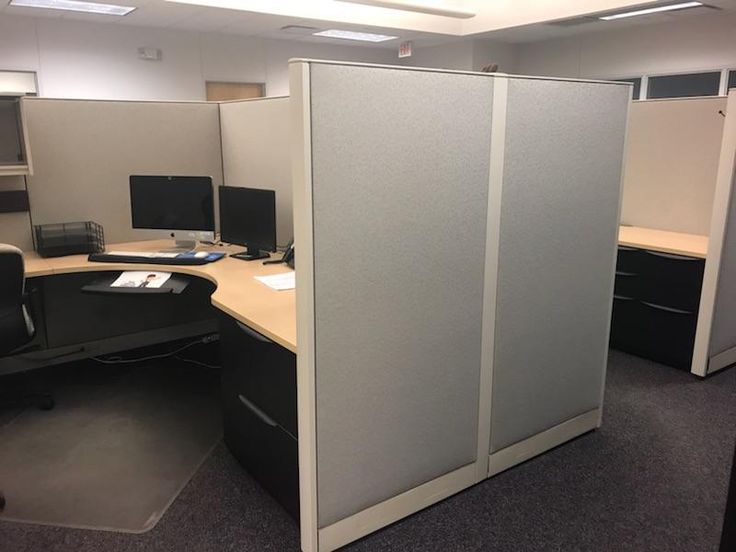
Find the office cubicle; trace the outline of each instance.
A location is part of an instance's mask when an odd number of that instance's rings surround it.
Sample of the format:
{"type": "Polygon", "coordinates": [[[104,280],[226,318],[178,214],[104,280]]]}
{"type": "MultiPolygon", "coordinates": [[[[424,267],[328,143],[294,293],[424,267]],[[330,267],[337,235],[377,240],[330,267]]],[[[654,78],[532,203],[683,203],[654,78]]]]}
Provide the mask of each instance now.
{"type": "Polygon", "coordinates": [[[297,248],[297,296],[299,435],[302,548],[309,551],[334,549],[593,428],[600,424],[619,212],[624,141],[630,87],[620,84],[520,77],[298,60],[291,63],[295,236],[297,248]]]}

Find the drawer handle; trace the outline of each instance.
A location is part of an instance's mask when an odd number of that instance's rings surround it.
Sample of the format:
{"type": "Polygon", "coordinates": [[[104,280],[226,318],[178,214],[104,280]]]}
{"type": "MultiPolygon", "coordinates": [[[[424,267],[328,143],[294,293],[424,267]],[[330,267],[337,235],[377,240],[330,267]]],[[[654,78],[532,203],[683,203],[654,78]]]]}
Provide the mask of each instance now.
{"type": "Polygon", "coordinates": [[[251,337],[259,341],[267,343],[273,343],[271,340],[240,322],[236,322],[239,328],[245,333],[251,337]]]}
{"type": "Polygon", "coordinates": [[[637,274],[635,273],[621,271],[617,271],[615,272],[616,276],[622,276],[626,277],[637,276],[637,274]]]}
{"type": "Polygon", "coordinates": [[[241,403],[266,424],[271,427],[277,427],[278,425],[276,421],[271,418],[250,401],[241,394],[237,395],[241,403]]]}
{"type": "Polygon", "coordinates": [[[655,251],[649,250],[645,250],[646,253],[653,256],[675,260],[686,261],[699,261],[703,259],[701,259],[688,256],[674,254],[655,251]]]}
{"type": "Polygon", "coordinates": [[[660,310],[673,313],[680,314],[693,314],[693,312],[685,310],[673,308],[642,301],[643,304],[654,309],[660,310]]]}
{"type": "Polygon", "coordinates": [[[626,301],[633,301],[634,299],[635,298],[623,296],[614,294],[614,299],[616,299],[626,301]]]}

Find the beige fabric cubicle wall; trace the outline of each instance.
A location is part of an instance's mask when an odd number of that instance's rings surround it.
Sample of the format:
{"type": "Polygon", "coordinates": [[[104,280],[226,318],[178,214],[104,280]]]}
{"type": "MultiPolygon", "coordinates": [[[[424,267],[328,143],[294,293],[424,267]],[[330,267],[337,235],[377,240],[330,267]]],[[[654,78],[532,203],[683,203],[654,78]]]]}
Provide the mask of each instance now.
{"type": "Polygon", "coordinates": [[[717,112],[725,110],[726,99],[722,97],[697,98],[637,101],[632,103],[630,113],[621,222],[628,225],[693,234],[709,235],[724,117],[717,112]]]}
{"type": "Polygon", "coordinates": [[[629,85],[293,59],[290,66],[292,111],[297,295],[300,518],[303,551],[331,551],[600,425],[617,237],[629,85]]]}
{"type": "Polygon", "coordinates": [[[275,190],[277,206],[277,241],[280,246],[286,245],[293,237],[291,173],[289,119],[289,97],[275,97],[220,103],[220,119],[222,139],[222,156],[224,185],[275,190]]]}
{"type": "Polygon", "coordinates": [[[94,220],[104,227],[106,242],[111,243],[161,237],[160,232],[132,229],[129,196],[129,175],[134,174],[193,175],[211,176],[216,187],[222,184],[222,167],[218,107],[216,103],[193,102],[105,101],[24,98],[30,147],[34,157],[34,175],[27,179],[33,224],[94,220]]]}

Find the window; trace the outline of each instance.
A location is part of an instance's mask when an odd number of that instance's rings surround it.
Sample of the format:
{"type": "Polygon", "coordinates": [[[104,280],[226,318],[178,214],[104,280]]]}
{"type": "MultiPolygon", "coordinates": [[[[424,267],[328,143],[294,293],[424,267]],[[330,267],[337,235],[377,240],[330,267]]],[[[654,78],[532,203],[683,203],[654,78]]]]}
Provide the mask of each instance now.
{"type": "Polygon", "coordinates": [[[735,88],[736,88],[736,69],[731,69],[728,74],[728,78],[727,89],[728,90],[735,88]]]}
{"type": "Polygon", "coordinates": [[[635,100],[640,100],[641,83],[642,79],[641,77],[636,77],[638,78],[633,78],[615,79],[616,82],[626,82],[634,84],[633,88],[632,99],[635,100]]]}
{"type": "Polygon", "coordinates": [[[650,77],[648,83],[648,98],[652,99],[663,98],[692,97],[695,96],[713,96],[718,95],[719,91],[720,77],[720,72],[709,72],[707,73],[700,73],[658,76],[650,77]]]}

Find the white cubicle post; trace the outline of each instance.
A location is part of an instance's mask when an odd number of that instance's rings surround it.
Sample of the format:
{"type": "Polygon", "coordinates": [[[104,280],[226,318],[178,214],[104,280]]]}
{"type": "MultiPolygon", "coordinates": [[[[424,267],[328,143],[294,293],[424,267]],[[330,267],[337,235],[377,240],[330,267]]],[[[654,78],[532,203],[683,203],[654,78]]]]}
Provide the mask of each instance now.
{"type": "Polygon", "coordinates": [[[728,99],[713,206],[707,259],[704,274],[692,366],[691,371],[700,376],[705,376],[732,364],[736,363],[736,202],[733,191],[736,186],[736,90],[731,90],[728,99]]]}
{"type": "Polygon", "coordinates": [[[291,80],[297,293],[299,440],[302,546],[305,551],[332,550],[470,486],[495,473],[599,425],[612,295],[626,117],[630,91],[627,85],[299,60],[291,62],[291,80]]]}

